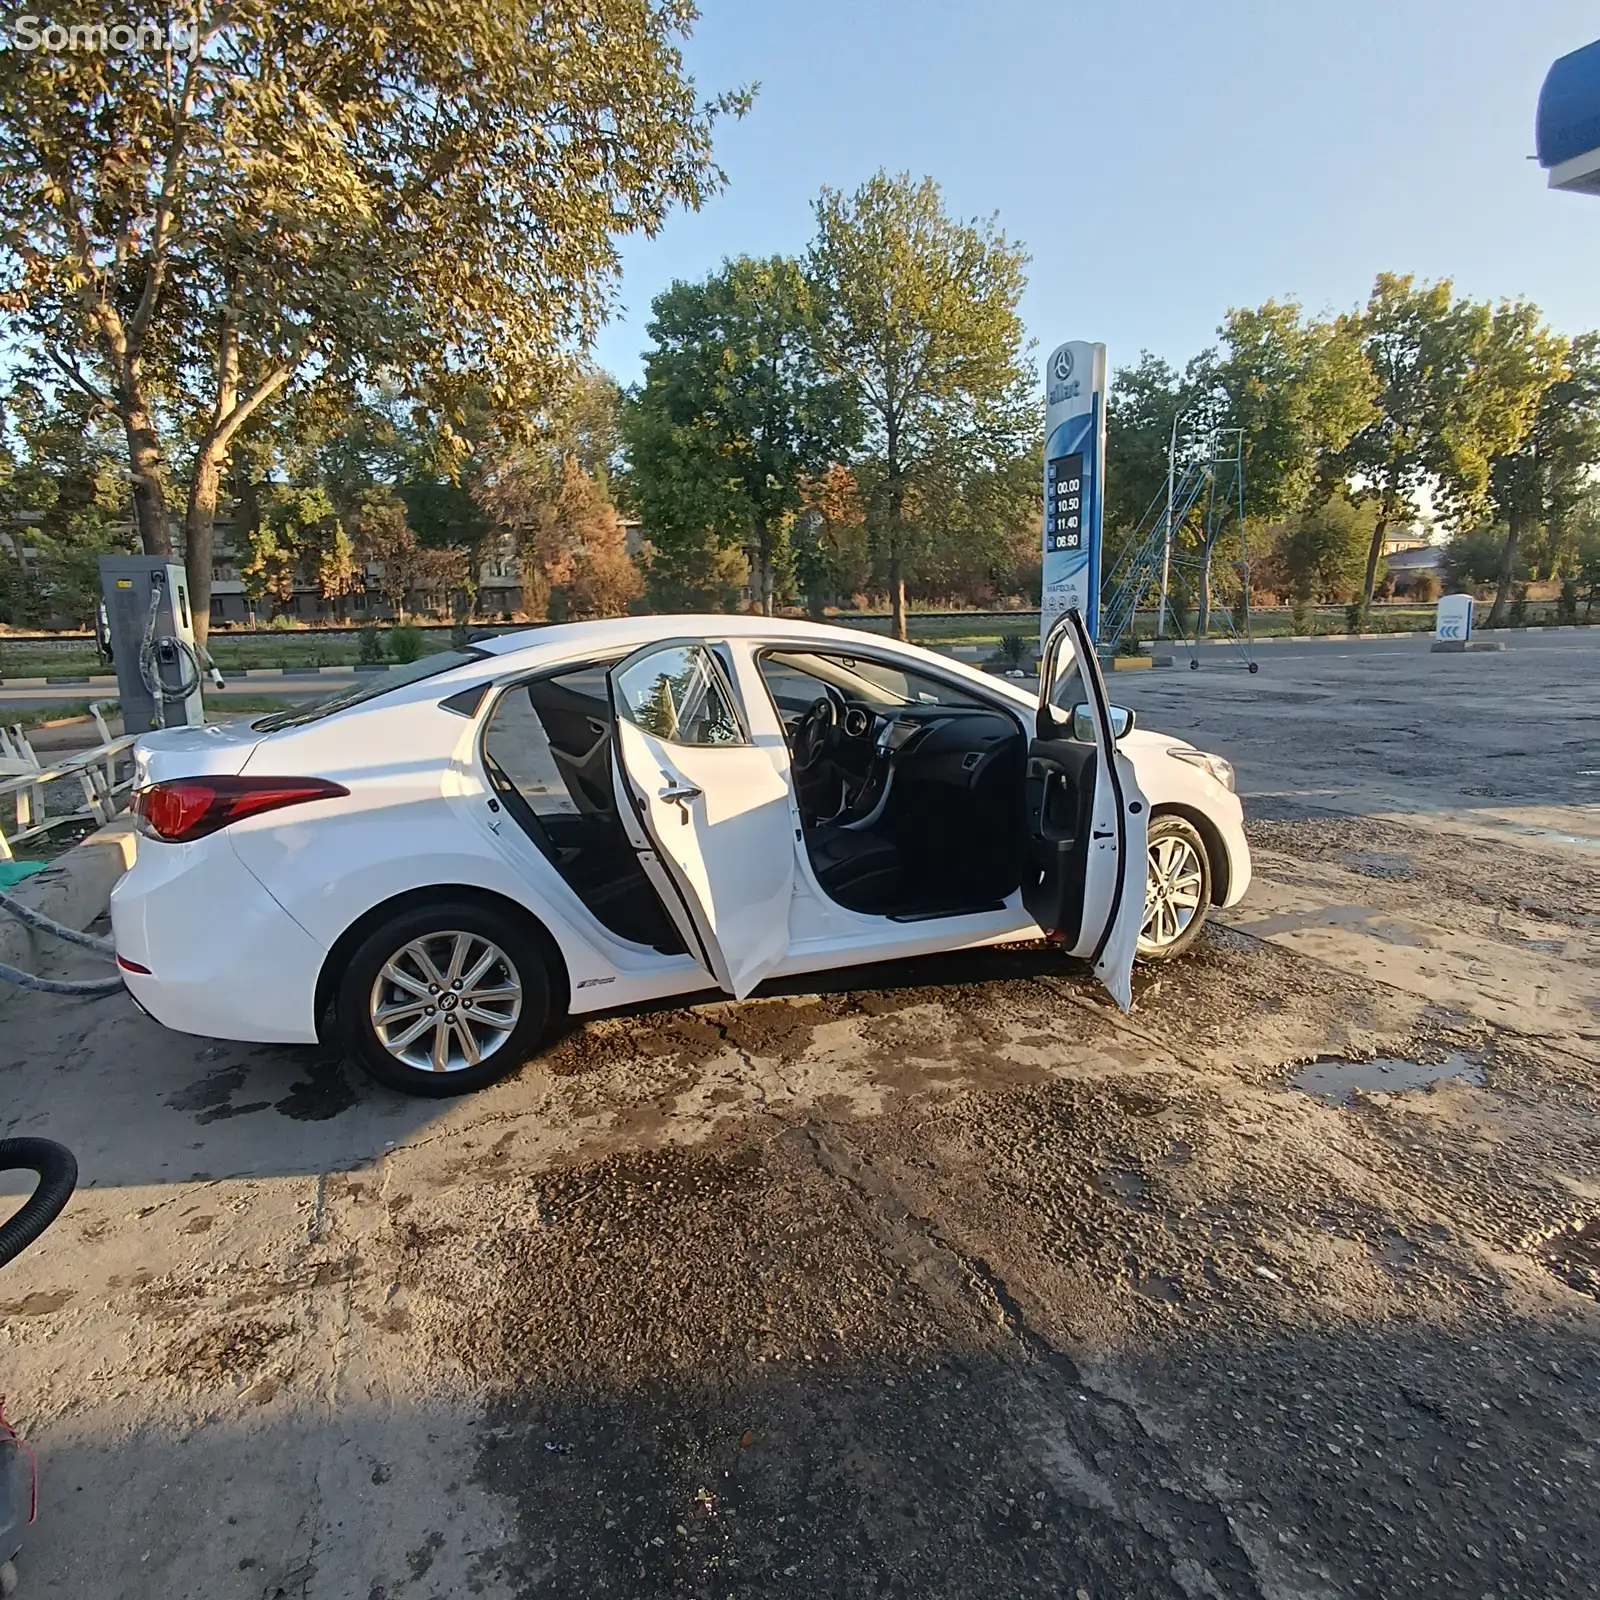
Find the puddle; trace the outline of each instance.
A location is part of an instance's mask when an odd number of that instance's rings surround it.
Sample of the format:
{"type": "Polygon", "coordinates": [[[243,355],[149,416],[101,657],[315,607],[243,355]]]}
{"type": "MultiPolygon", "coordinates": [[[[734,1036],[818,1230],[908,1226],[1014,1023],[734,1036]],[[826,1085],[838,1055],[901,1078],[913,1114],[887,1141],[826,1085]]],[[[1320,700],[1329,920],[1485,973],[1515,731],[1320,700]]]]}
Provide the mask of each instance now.
{"type": "Polygon", "coordinates": [[[1337,1058],[1319,1058],[1291,1078],[1289,1086],[1333,1104],[1352,1105],[1357,1091],[1391,1093],[1421,1088],[1449,1078],[1475,1085],[1484,1084],[1484,1070],[1457,1050],[1440,1061],[1422,1062],[1401,1058],[1377,1058],[1363,1062],[1337,1058]]]}

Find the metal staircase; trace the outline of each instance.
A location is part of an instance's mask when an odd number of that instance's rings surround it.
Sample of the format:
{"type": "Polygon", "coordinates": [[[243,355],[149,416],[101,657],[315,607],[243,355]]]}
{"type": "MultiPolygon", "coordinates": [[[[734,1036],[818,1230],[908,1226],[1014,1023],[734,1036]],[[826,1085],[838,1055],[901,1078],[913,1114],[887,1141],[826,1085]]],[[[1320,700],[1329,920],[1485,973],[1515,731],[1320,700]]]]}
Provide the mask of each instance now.
{"type": "Polygon", "coordinates": [[[1114,655],[1146,601],[1160,612],[1163,566],[1167,566],[1166,616],[1158,619],[1158,630],[1189,646],[1191,668],[1199,667],[1195,650],[1211,618],[1222,618],[1224,636],[1232,641],[1251,672],[1258,670],[1251,652],[1248,557],[1244,531],[1242,429],[1217,429],[1206,437],[1200,449],[1172,475],[1171,491],[1158,491],[1104,579],[1097,647],[1102,656],[1114,655]],[[1240,560],[1231,563],[1242,585],[1242,633],[1229,608],[1217,605],[1215,547],[1223,533],[1236,526],[1240,541],[1240,560]],[[1180,609],[1172,597],[1180,593],[1196,599],[1196,632],[1190,639],[1180,609]],[[1179,543],[1185,529],[1199,538],[1188,544],[1179,543]]]}

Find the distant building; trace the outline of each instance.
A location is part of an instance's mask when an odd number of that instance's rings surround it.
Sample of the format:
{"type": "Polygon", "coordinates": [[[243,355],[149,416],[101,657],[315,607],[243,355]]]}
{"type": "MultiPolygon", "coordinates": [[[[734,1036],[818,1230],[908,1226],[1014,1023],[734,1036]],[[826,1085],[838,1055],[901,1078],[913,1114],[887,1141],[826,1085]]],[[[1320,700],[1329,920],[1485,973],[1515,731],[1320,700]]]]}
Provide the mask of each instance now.
{"type": "Polygon", "coordinates": [[[1396,593],[1403,593],[1413,588],[1420,577],[1427,577],[1442,583],[1444,575],[1444,552],[1440,547],[1428,544],[1419,544],[1388,554],[1385,566],[1385,576],[1392,581],[1396,593]]]}

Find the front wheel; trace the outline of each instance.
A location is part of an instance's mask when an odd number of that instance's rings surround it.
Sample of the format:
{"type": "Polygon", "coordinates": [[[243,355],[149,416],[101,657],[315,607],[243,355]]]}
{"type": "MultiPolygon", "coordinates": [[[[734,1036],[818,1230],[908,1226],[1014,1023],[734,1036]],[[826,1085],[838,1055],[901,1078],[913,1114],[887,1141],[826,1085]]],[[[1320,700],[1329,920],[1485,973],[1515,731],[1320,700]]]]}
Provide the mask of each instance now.
{"type": "Polygon", "coordinates": [[[545,955],[537,938],[518,919],[482,905],[461,900],[403,910],[370,934],[354,953],[339,987],[336,1013],[350,1051],[374,1078],[390,1087],[421,1096],[446,1097],[476,1090],[512,1072],[527,1059],[550,1023],[551,986],[545,955]]]}
{"type": "Polygon", "coordinates": [[[1153,818],[1148,829],[1148,869],[1144,918],[1136,947],[1138,958],[1147,961],[1172,959],[1185,953],[1197,940],[1208,916],[1211,903],[1211,870],[1205,844],[1195,827],[1181,817],[1168,815],[1153,818]]]}

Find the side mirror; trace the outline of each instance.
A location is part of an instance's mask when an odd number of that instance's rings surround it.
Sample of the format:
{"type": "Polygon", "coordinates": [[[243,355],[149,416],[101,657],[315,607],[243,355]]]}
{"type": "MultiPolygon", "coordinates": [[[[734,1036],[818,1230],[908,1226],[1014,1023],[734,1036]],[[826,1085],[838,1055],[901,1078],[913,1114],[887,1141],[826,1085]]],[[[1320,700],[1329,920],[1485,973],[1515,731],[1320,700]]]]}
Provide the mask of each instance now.
{"type": "MultiPolygon", "coordinates": [[[[1074,709],[1072,715],[1072,737],[1080,742],[1093,743],[1095,738],[1095,727],[1092,709],[1087,703],[1080,703],[1074,709]]],[[[1120,740],[1136,726],[1136,714],[1132,709],[1111,705],[1108,709],[1114,740],[1120,740]]]]}

